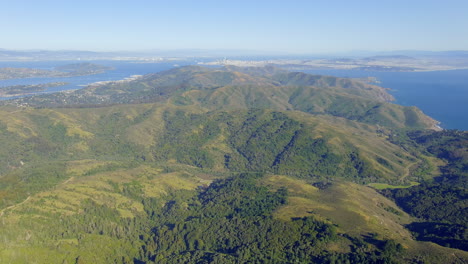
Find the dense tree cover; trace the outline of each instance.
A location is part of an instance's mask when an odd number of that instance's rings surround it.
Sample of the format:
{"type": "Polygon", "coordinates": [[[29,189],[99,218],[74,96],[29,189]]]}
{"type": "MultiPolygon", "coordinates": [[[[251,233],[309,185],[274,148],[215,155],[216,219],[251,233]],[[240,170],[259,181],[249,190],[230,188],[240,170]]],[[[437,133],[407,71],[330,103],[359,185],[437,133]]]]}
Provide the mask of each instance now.
{"type": "Polygon", "coordinates": [[[418,240],[435,242],[436,243],[443,246],[461,249],[467,251],[468,251],[468,235],[466,223],[464,224],[453,224],[441,222],[413,222],[407,226],[408,229],[415,233],[418,240]]]}
{"type": "Polygon", "coordinates": [[[467,204],[468,198],[467,180],[466,177],[444,177],[437,182],[425,182],[412,188],[389,190],[383,192],[396,200],[398,205],[407,212],[421,219],[426,222],[420,223],[412,223],[407,227],[415,233],[418,239],[435,242],[441,245],[468,250],[466,242],[468,238],[466,231],[468,226],[468,208],[467,204]]]}
{"type": "Polygon", "coordinates": [[[429,183],[425,182],[417,186],[404,189],[396,189],[392,191],[392,195],[399,205],[406,211],[419,218],[435,221],[445,221],[460,224],[466,224],[468,221],[468,209],[467,205],[468,193],[466,186],[466,179],[459,178],[448,181],[429,183]]]}
{"type": "MultiPolygon", "coordinates": [[[[63,168],[55,171],[54,166],[66,166],[67,162],[75,160],[92,159],[117,162],[123,167],[141,162],[162,164],[170,160],[212,171],[246,172],[251,171],[277,173],[305,178],[328,179],[332,177],[340,177],[361,183],[376,181],[384,182],[389,180],[382,177],[382,170],[378,171],[369,156],[364,157],[361,150],[352,144],[346,142],[340,146],[330,144],[331,137],[327,134],[315,135],[312,127],[296,120],[285,113],[252,108],[250,111],[214,112],[202,114],[179,108],[161,111],[161,129],[153,136],[155,144],[141,145],[146,142],[132,135],[134,127],[141,125],[148,126],[148,121],[155,118],[155,108],[149,108],[130,119],[125,111],[108,108],[90,116],[93,121],[83,122],[59,111],[43,110],[18,112],[18,116],[2,117],[0,124],[0,144],[5,147],[0,149],[0,173],[2,177],[0,184],[0,207],[5,207],[24,200],[29,196],[49,188],[70,177],[63,168]],[[21,177],[35,174],[34,181],[24,181],[21,177]],[[50,180],[43,180],[47,177],[47,167],[50,167],[50,180]]],[[[375,161],[386,166],[392,166],[384,159],[379,157],[375,161]]],[[[84,110],[76,116],[89,114],[84,110]]]]}
{"type": "MultiPolygon", "coordinates": [[[[309,114],[287,111],[293,109],[316,114],[329,114],[373,124],[381,122],[382,126],[399,127],[403,123],[424,127],[417,109],[392,106],[376,99],[381,90],[337,78],[294,74],[281,75],[269,80],[276,71],[259,74],[256,69],[247,69],[249,75],[234,71],[224,72],[195,67],[179,69],[146,77],[139,81],[86,89],[68,96],[64,94],[53,95],[59,106],[85,102],[89,104],[167,101],[167,104],[120,106],[98,109],[21,110],[6,111],[0,122],[0,168],[0,207],[4,208],[23,201],[32,207],[13,206],[4,211],[10,222],[0,221],[0,225],[14,227],[0,232],[5,245],[27,245],[31,251],[47,248],[64,263],[380,263],[406,262],[401,245],[391,240],[381,240],[380,235],[359,237],[338,233],[338,227],[320,217],[275,218],[273,213],[285,208],[290,197],[286,188],[270,189],[264,186],[263,173],[276,174],[299,178],[304,182],[322,182],[314,185],[325,192],[333,178],[361,183],[397,181],[409,169],[409,178],[430,170],[430,161],[422,162],[415,171],[410,165],[424,159],[420,154],[431,155],[447,160],[443,177],[411,188],[385,192],[404,209],[425,222],[408,225],[422,239],[466,250],[466,134],[454,131],[405,133],[398,139],[398,129],[389,135],[390,140],[408,151],[403,151],[386,141],[384,137],[388,128],[377,128],[357,122],[329,117],[313,117],[309,114]],[[203,184],[204,178],[200,177],[198,191],[195,184],[179,189],[171,187],[158,189],[163,180],[155,178],[155,163],[166,173],[179,166],[185,170],[195,170],[215,181],[208,186],[203,184]],[[94,186],[87,185],[86,178],[104,178],[93,182],[94,186]],[[137,172],[130,171],[139,166],[147,168],[137,172]],[[120,168],[125,168],[126,172],[112,173],[120,168]],[[92,167],[86,168],[89,160],[92,167]]],[[[398,214],[398,209],[388,206],[382,209],[398,214]]],[[[175,176],[173,185],[179,184],[175,176]]]]}
{"type": "Polygon", "coordinates": [[[441,132],[418,131],[407,133],[406,146],[418,148],[447,162],[441,169],[443,174],[433,180],[425,181],[419,185],[404,189],[385,190],[383,193],[394,199],[401,208],[426,222],[409,224],[408,228],[414,232],[419,239],[433,242],[446,246],[467,250],[467,244],[468,236],[466,232],[468,220],[468,132],[452,130],[439,131],[441,132]]]}
{"type": "Polygon", "coordinates": [[[442,159],[446,160],[448,164],[441,169],[444,175],[454,176],[458,175],[461,176],[468,177],[468,131],[448,130],[438,132],[422,131],[416,131],[409,133],[409,137],[428,152],[442,159]]]}
{"type": "Polygon", "coordinates": [[[144,255],[150,260],[159,263],[236,263],[257,262],[291,263],[295,262],[306,263],[316,262],[331,263],[335,261],[350,261],[350,263],[391,263],[403,249],[396,244],[392,246],[374,246],[359,239],[351,240],[352,250],[348,253],[329,252],[326,248],[328,244],[344,238],[337,236],[334,226],[313,219],[309,217],[292,219],[292,221],[286,222],[274,219],[271,214],[277,207],[286,202],[287,194],[286,189],[280,189],[275,192],[268,191],[266,187],[258,186],[255,180],[262,175],[254,174],[244,174],[223,180],[218,180],[205,189],[201,189],[198,195],[192,197],[190,201],[178,200],[172,200],[166,203],[162,210],[150,213],[158,224],[154,228],[145,245],[144,255]]]}
{"type": "Polygon", "coordinates": [[[163,160],[174,159],[181,163],[210,169],[222,162],[224,168],[234,172],[268,172],[303,177],[326,178],[330,176],[346,178],[358,182],[385,181],[379,172],[372,167],[369,161],[361,157],[360,152],[350,144],[345,144],[340,151],[336,151],[334,147],[327,142],[327,137],[314,138],[304,125],[281,112],[272,112],[259,109],[251,109],[250,111],[234,112],[215,112],[211,114],[188,114],[183,111],[167,112],[164,117],[166,121],[165,131],[157,136],[157,144],[153,150],[155,160],[163,160]],[[209,148],[203,147],[219,138],[228,138],[216,144],[222,145],[226,144],[228,148],[212,148],[217,154],[213,155],[209,148]],[[219,160],[220,154],[225,159],[219,160]]]}
{"type": "Polygon", "coordinates": [[[106,119],[97,124],[100,133],[91,138],[86,140],[79,136],[68,133],[70,129],[66,127],[63,121],[58,121],[46,115],[33,113],[30,117],[28,126],[22,126],[15,132],[10,131],[6,125],[0,121],[0,143],[2,147],[0,151],[0,209],[22,201],[31,195],[51,188],[70,177],[66,170],[67,161],[75,159],[97,158],[109,160],[117,160],[121,163],[120,167],[132,167],[144,154],[141,147],[118,138],[107,136],[111,134],[121,132],[125,127],[123,118],[116,117],[110,120],[106,119]],[[77,149],[81,144],[85,150],[77,149]]]}
{"type": "Polygon", "coordinates": [[[143,202],[145,211],[137,213],[135,218],[122,218],[117,209],[103,204],[98,204],[89,199],[82,201],[80,213],[55,217],[50,213],[47,225],[41,217],[34,221],[20,222],[24,228],[35,230],[31,245],[48,244],[59,252],[70,252],[63,256],[63,262],[92,263],[398,263],[403,260],[403,249],[401,245],[391,240],[383,240],[355,237],[337,233],[336,226],[308,217],[294,218],[289,221],[274,219],[272,213],[279,207],[287,203],[288,193],[283,187],[273,192],[258,184],[262,174],[242,174],[217,181],[209,186],[200,188],[196,191],[176,191],[159,198],[143,197],[137,183],[129,183],[119,192],[132,199],[138,199],[143,202]],[[99,255],[89,255],[88,246],[101,247],[98,243],[103,243],[106,249],[99,255]],[[76,243],[74,250],[70,251],[70,243],[76,243]],[[330,248],[342,248],[337,251],[330,248]]]}
{"type": "Polygon", "coordinates": [[[44,162],[59,161],[88,158],[117,159],[134,159],[137,153],[143,155],[143,151],[142,147],[122,139],[115,135],[123,134],[130,124],[129,120],[124,117],[118,112],[106,117],[100,118],[98,122],[94,124],[96,133],[89,136],[83,136],[78,133],[71,133],[74,127],[78,127],[85,124],[79,124],[67,125],[68,120],[59,114],[55,113],[42,112],[38,114],[31,110],[31,114],[25,117],[21,117],[17,120],[13,119],[15,123],[19,123],[18,128],[11,128],[11,124],[6,124],[0,121],[0,143],[3,147],[0,150],[0,173],[4,174],[21,167],[30,165],[33,167],[44,162]]]}

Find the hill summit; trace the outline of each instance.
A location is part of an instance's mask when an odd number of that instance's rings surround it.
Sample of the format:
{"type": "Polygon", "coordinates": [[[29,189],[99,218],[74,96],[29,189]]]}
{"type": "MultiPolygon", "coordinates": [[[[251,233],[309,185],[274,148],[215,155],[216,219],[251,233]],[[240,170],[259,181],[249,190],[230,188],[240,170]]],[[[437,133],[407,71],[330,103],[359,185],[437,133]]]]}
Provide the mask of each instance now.
{"type": "Polygon", "coordinates": [[[221,68],[212,68],[197,66],[185,66],[158,73],[145,75],[134,80],[97,83],[76,91],[37,96],[19,99],[15,103],[44,107],[101,106],[126,103],[125,104],[164,102],[170,101],[177,105],[197,105],[210,110],[223,109],[242,109],[255,108],[279,110],[296,110],[312,114],[331,115],[370,124],[401,128],[436,128],[437,122],[424,114],[415,107],[406,107],[390,103],[394,98],[384,88],[352,79],[318,75],[313,75],[300,72],[290,72],[274,67],[242,67],[228,66],[221,68]]]}
{"type": "Polygon", "coordinates": [[[354,80],[286,71],[272,67],[254,68],[188,66],[148,75],[132,80],[93,84],[81,90],[23,98],[4,102],[0,110],[0,191],[0,263],[338,263],[464,263],[468,259],[466,229],[466,204],[467,132],[419,130],[432,127],[434,121],[416,108],[396,105],[385,89],[354,80]]]}

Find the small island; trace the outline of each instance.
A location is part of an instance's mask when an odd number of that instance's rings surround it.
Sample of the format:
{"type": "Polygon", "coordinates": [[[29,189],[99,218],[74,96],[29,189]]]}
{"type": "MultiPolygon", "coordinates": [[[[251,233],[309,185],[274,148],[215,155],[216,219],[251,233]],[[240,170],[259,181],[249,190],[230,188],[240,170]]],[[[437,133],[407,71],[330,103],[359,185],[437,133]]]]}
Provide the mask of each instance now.
{"type": "Polygon", "coordinates": [[[28,68],[11,68],[13,67],[0,68],[0,80],[9,79],[36,78],[68,77],[84,76],[89,75],[100,74],[110,70],[113,70],[114,68],[96,64],[90,63],[77,63],[75,64],[70,64],[57,67],[52,70],[48,70],[28,68]]]}
{"type": "Polygon", "coordinates": [[[44,91],[48,88],[53,87],[57,87],[62,86],[70,84],[66,82],[52,82],[50,83],[39,84],[33,85],[17,85],[2,87],[0,87],[0,97],[8,97],[21,96],[40,92],[44,91]]]}

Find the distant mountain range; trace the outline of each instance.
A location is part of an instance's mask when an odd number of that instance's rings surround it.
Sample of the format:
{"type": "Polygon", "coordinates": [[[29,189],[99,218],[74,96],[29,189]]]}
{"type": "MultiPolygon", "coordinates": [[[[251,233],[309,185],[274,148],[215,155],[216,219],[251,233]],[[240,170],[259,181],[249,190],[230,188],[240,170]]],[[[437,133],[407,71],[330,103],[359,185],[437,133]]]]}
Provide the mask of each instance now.
{"type": "Polygon", "coordinates": [[[59,51],[37,50],[24,51],[8,50],[0,49],[0,60],[8,61],[10,60],[15,61],[38,60],[76,60],[80,58],[90,58],[106,56],[109,57],[109,55],[114,56],[110,54],[88,51],[59,51]]]}
{"type": "Polygon", "coordinates": [[[91,51],[69,50],[14,50],[0,49],[0,61],[43,61],[66,60],[114,60],[151,59],[157,57],[168,58],[176,57],[180,59],[204,58],[208,57],[245,56],[253,57],[258,56],[286,56],[288,53],[271,53],[260,51],[226,50],[205,50],[199,49],[177,50],[158,50],[136,51],[124,51],[102,52],[91,51]]]}
{"type": "Polygon", "coordinates": [[[468,51],[414,51],[410,50],[378,52],[360,51],[341,52],[324,54],[314,53],[308,53],[300,54],[284,52],[270,52],[250,50],[214,50],[192,49],[170,50],[125,51],[115,51],[103,52],[76,50],[16,50],[0,49],[0,61],[28,61],[41,60],[45,61],[62,60],[96,60],[119,59],[141,59],[157,57],[200,58],[227,58],[246,59],[248,58],[260,60],[263,58],[278,59],[312,58],[316,59],[345,57],[350,58],[361,58],[377,56],[389,57],[392,56],[425,57],[450,58],[468,58],[468,51]]]}

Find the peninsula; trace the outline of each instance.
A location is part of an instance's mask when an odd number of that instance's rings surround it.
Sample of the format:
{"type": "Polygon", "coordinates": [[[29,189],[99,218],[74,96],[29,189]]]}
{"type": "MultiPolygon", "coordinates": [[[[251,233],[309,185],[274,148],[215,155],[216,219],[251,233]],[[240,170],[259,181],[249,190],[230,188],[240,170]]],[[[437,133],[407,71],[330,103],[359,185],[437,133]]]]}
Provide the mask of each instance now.
{"type": "Polygon", "coordinates": [[[10,67],[0,68],[0,80],[9,79],[36,78],[64,77],[70,77],[91,75],[103,73],[107,71],[112,70],[114,68],[101,65],[90,63],[78,63],[76,64],[70,64],[57,67],[52,70],[37,69],[29,68],[16,68],[10,67]]]}
{"type": "Polygon", "coordinates": [[[0,87],[0,97],[10,97],[21,96],[40,92],[44,91],[48,88],[52,87],[56,87],[63,86],[68,84],[70,83],[64,82],[53,82],[49,83],[40,84],[32,85],[16,85],[10,86],[0,87]]]}

